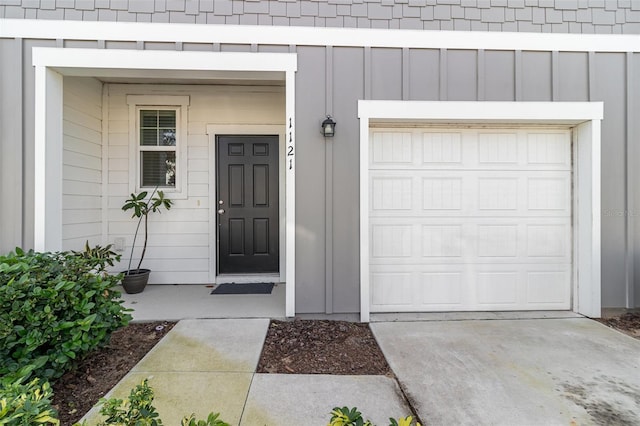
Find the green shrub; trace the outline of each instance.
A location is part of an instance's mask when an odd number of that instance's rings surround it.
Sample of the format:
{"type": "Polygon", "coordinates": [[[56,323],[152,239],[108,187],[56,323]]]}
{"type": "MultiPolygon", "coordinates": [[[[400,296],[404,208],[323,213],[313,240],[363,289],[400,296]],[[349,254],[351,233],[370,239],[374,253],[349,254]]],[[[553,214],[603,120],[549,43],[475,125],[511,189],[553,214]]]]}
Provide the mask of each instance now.
{"type": "Polygon", "coordinates": [[[48,381],[40,384],[40,380],[36,378],[25,384],[26,375],[21,378],[13,381],[8,378],[4,378],[0,384],[0,425],[13,426],[54,425],[59,425],[57,418],[57,412],[51,407],[51,397],[52,393],[48,381]]]}
{"type": "Polygon", "coordinates": [[[112,332],[128,323],[131,317],[122,305],[119,292],[111,289],[121,280],[121,275],[113,276],[106,273],[106,267],[119,257],[107,247],[88,248],[83,252],[40,253],[18,249],[5,256],[0,256],[0,376],[19,377],[18,371],[25,366],[33,365],[33,375],[46,379],[59,377],[72,366],[74,360],[83,357],[92,350],[107,343],[112,332]]]}

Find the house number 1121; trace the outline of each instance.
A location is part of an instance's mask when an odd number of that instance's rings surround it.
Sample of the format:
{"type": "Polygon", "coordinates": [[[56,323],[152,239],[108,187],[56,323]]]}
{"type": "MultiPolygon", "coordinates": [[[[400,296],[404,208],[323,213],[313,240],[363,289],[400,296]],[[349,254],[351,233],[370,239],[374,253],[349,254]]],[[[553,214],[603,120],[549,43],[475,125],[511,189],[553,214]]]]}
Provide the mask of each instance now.
{"type": "Polygon", "coordinates": [[[289,127],[288,134],[289,138],[287,147],[287,151],[286,155],[289,160],[289,169],[292,170],[293,168],[293,158],[295,154],[294,153],[293,139],[292,126],[292,120],[293,119],[289,118],[289,127]]]}

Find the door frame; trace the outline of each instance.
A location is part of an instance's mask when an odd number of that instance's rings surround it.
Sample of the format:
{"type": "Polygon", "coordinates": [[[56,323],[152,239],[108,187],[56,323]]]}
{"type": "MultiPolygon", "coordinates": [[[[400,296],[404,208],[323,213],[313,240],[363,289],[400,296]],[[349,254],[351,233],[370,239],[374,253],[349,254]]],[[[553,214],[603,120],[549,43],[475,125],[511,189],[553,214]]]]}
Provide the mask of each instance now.
{"type": "Polygon", "coordinates": [[[372,124],[408,126],[429,124],[450,125],[480,124],[485,125],[562,125],[572,129],[573,174],[573,268],[572,311],[591,317],[601,317],[601,192],[601,124],[604,106],[602,102],[529,102],[445,101],[386,101],[358,100],[358,116],[360,120],[360,281],[361,322],[370,321],[369,216],[369,159],[370,129],[372,124]]]}
{"type": "Polygon", "coordinates": [[[285,154],[286,148],[285,125],[267,125],[233,124],[228,125],[208,124],[205,129],[209,139],[208,145],[210,162],[209,167],[209,201],[214,204],[209,206],[209,237],[210,241],[209,248],[209,280],[216,283],[231,282],[241,282],[272,281],[285,282],[286,260],[286,226],[287,222],[286,207],[286,170],[285,165],[286,161],[285,154]],[[235,135],[277,135],[279,140],[278,147],[278,161],[279,215],[279,272],[275,274],[217,274],[218,256],[217,204],[215,204],[217,199],[217,148],[216,144],[217,136],[233,136],[235,135]]]}

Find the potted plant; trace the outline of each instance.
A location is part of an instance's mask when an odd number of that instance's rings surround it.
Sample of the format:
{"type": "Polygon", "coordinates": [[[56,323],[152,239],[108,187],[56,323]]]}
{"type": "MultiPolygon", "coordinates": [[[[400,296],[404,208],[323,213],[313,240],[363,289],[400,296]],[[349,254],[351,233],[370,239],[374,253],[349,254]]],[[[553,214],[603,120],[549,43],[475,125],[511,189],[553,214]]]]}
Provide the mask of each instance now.
{"type": "Polygon", "coordinates": [[[143,191],[137,194],[132,193],[125,203],[122,207],[123,211],[133,210],[132,218],[138,218],[138,221],[131,249],[131,253],[127,270],[124,273],[122,284],[126,293],[133,294],[142,292],[146,286],[149,278],[150,269],[141,269],[142,262],[144,258],[147,246],[148,238],[148,217],[150,213],[161,213],[162,208],[169,210],[173,204],[172,200],[165,198],[163,191],[158,191],[156,187],[147,200],[148,191],[143,191]],[[136,242],[141,224],[144,219],[144,242],[138,265],[136,269],[131,269],[131,265],[136,242]]]}

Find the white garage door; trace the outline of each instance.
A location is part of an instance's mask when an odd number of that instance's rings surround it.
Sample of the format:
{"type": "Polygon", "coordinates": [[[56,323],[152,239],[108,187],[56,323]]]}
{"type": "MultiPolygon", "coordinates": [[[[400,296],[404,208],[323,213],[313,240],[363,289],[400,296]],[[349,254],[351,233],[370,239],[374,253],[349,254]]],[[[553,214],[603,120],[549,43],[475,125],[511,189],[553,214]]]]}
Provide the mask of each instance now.
{"type": "Polygon", "coordinates": [[[371,129],[369,189],[370,193],[370,278],[371,312],[521,310],[570,309],[572,265],[571,202],[571,137],[569,129],[425,129],[371,129]]]}

